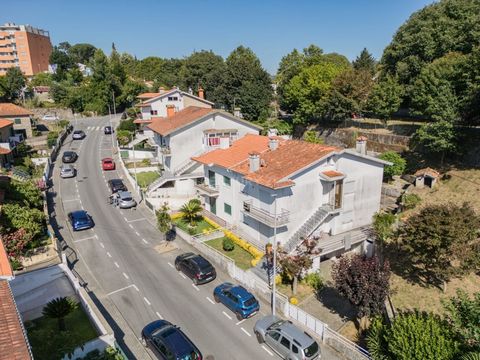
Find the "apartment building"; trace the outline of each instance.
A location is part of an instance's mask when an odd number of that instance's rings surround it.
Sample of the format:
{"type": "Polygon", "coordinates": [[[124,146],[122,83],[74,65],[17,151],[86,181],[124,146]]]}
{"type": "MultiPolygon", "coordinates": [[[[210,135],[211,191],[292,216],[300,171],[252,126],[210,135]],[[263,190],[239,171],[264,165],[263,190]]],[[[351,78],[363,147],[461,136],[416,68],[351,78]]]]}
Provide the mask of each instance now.
{"type": "Polygon", "coordinates": [[[202,196],[205,209],[222,220],[239,235],[261,248],[275,239],[288,252],[294,251],[304,238],[313,235],[320,237],[319,245],[322,255],[348,250],[364,242],[368,235],[366,230],[371,224],[373,214],[379,210],[384,166],[389,163],[366,154],[366,138],[358,138],[357,149],[346,149],[301,141],[247,134],[227,148],[218,149],[194,158],[204,168],[204,180],[196,185],[197,193],[202,196]]]}
{"type": "Polygon", "coordinates": [[[12,67],[18,67],[27,76],[32,76],[37,73],[47,71],[49,63],[49,58],[52,51],[52,47],[50,39],[49,32],[41,29],[35,28],[29,25],[18,25],[11,23],[7,23],[0,27],[0,76],[5,74],[8,69],[12,67]]]}

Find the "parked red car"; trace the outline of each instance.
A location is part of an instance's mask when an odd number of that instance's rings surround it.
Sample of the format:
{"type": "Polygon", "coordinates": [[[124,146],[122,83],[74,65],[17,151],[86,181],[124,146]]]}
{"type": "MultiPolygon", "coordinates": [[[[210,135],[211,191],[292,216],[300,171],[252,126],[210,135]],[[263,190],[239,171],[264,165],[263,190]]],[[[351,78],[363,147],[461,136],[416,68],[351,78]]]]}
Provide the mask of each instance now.
{"type": "Polygon", "coordinates": [[[105,158],[103,159],[102,160],[102,168],[104,171],[111,170],[115,170],[115,163],[113,159],[111,158],[105,158]]]}

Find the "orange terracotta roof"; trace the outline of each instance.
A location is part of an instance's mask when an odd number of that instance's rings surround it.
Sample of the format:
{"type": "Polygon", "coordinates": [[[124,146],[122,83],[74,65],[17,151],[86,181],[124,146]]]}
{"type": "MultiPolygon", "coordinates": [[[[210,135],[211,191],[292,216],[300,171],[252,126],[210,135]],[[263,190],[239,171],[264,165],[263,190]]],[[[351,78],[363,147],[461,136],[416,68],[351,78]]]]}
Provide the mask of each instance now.
{"type": "Polygon", "coordinates": [[[142,107],[148,107],[152,105],[149,103],[141,103],[135,106],[142,107]]]}
{"type": "Polygon", "coordinates": [[[31,112],[21,107],[11,103],[0,103],[0,116],[23,116],[34,115],[31,112]]]}
{"type": "Polygon", "coordinates": [[[192,106],[190,106],[176,113],[172,116],[167,118],[160,117],[152,118],[152,123],[147,127],[163,136],[167,135],[176,130],[194,122],[202,118],[209,113],[217,110],[209,108],[203,108],[192,106]]]}
{"type": "Polygon", "coordinates": [[[328,170],[330,171],[323,171],[322,174],[330,178],[332,178],[344,176],[344,174],[340,172],[332,170],[328,170]]]}
{"type": "Polygon", "coordinates": [[[9,126],[13,126],[13,121],[6,119],[0,119],[0,128],[3,128],[9,126]]]}
{"type": "Polygon", "coordinates": [[[2,240],[0,240],[0,279],[9,279],[13,277],[13,273],[6,250],[3,244],[2,240]]]}
{"type": "Polygon", "coordinates": [[[153,121],[150,119],[135,119],[133,122],[137,124],[151,123],[153,121]]]}
{"type": "Polygon", "coordinates": [[[285,140],[277,137],[279,144],[276,150],[271,151],[268,146],[269,138],[265,136],[255,135],[248,135],[238,140],[228,149],[218,149],[201,156],[193,159],[204,164],[213,164],[227,168],[244,175],[245,179],[273,189],[294,185],[292,180],[288,179],[289,176],[326,156],[331,153],[341,151],[342,149],[335,147],[295,140],[285,140]],[[259,152],[261,168],[255,172],[249,172],[249,166],[248,155],[253,152],[259,152]]]}
{"type": "Polygon", "coordinates": [[[2,324],[0,332],[0,360],[23,360],[32,359],[28,343],[23,331],[20,317],[19,316],[8,281],[4,280],[0,280],[0,324],[2,324]]]}
{"type": "Polygon", "coordinates": [[[7,155],[11,153],[11,150],[5,148],[0,146],[0,155],[7,155]]]}
{"type": "Polygon", "coordinates": [[[146,92],[148,93],[143,93],[138,95],[137,98],[142,99],[149,99],[160,95],[160,93],[154,92],[146,92]]]}
{"type": "Polygon", "coordinates": [[[438,178],[440,175],[440,173],[435,170],[428,167],[427,168],[421,169],[414,173],[416,174],[413,175],[418,176],[424,176],[426,175],[434,178],[438,178]]]}

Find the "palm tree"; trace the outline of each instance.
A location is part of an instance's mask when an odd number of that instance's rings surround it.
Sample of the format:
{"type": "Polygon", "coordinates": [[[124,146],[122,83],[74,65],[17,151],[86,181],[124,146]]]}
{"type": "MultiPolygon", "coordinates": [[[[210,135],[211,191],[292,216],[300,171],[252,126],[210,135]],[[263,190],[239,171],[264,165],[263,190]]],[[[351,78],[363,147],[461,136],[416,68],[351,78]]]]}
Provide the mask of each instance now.
{"type": "Polygon", "coordinates": [[[60,297],[54,299],[45,305],[42,311],[43,315],[54,319],[58,319],[58,325],[60,331],[65,331],[66,329],[64,318],[74,311],[79,305],[72,299],[67,297],[60,297]]]}
{"type": "Polygon", "coordinates": [[[471,352],[466,354],[461,357],[461,360],[480,360],[480,352],[471,352]]]}
{"type": "Polygon", "coordinates": [[[196,199],[191,199],[181,207],[180,211],[181,211],[183,217],[192,227],[195,226],[200,216],[199,214],[202,210],[202,208],[200,200],[196,199]]]}

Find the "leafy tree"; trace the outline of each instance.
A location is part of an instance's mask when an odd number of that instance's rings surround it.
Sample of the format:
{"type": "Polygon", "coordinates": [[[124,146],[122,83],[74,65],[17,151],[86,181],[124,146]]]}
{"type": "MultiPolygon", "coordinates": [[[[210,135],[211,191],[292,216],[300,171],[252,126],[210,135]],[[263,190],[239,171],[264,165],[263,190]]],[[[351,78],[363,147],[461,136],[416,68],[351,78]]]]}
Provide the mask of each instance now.
{"type": "Polygon", "coordinates": [[[117,130],[126,130],[131,132],[135,131],[136,127],[133,119],[125,119],[127,120],[122,120],[117,128],[117,130]]]}
{"type": "Polygon", "coordinates": [[[182,80],[182,84],[185,89],[190,89],[195,93],[200,85],[204,89],[206,99],[216,103],[225,103],[225,97],[226,65],[223,58],[212,51],[205,51],[195,52],[189,56],[184,60],[180,74],[182,80]]]}
{"type": "Polygon", "coordinates": [[[171,229],[172,221],[169,212],[170,209],[167,202],[166,201],[156,213],[157,221],[157,226],[161,232],[165,234],[166,233],[171,229]]]}
{"type": "Polygon", "coordinates": [[[67,71],[72,68],[75,64],[71,57],[70,57],[65,49],[59,46],[55,46],[50,54],[49,63],[56,66],[56,70],[53,76],[54,80],[59,81],[65,79],[67,71]]]}
{"type": "Polygon", "coordinates": [[[350,68],[351,64],[349,60],[343,55],[336,53],[326,53],[328,54],[324,54],[319,60],[319,64],[320,63],[326,62],[331,63],[343,68],[350,68]]]}
{"type": "Polygon", "coordinates": [[[18,204],[12,203],[14,204],[7,203],[2,206],[1,211],[2,218],[1,220],[4,226],[10,231],[14,231],[19,229],[23,229],[33,238],[41,234],[44,230],[44,226],[45,216],[43,212],[37,209],[33,208],[24,207],[18,204]]]}
{"type": "Polygon", "coordinates": [[[225,87],[227,96],[225,102],[228,109],[233,109],[233,105],[240,107],[243,116],[248,120],[261,120],[267,117],[268,109],[270,103],[272,99],[273,90],[271,84],[271,80],[269,75],[262,67],[259,59],[251,49],[239,46],[226,58],[226,82],[225,87]]]}
{"type": "Polygon", "coordinates": [[[122,84],[125,82],[126,78],[126,73],[123,65],[121,62],[120,56],[118,52],[114,49],[113,49],[110,55],[109,62],[110,69],[113,76],[117,78],[114,80],[122,84]]]}
{"type": "Polygon", "coordinates": [[[19,68],[15,67],[10,67],[6,72],[3,80],[0,84],[3,88],[4,96],[7,100],[12,101],[18,99],[21,95],[23,89],[26,83],[25,78],[23,74],[19,68]]]}
{"type": "Polygon", "coordinates": [[[472,298],[463,290],[457,289],[456,297],[451,297],[448,301],[444,302],[444,307],[447,312],[447,320],[451,328],[459,337],[467,349],[472,350],[480,351],[480,292],[475,293],[472,298]]]}
{"type": "Polygon", "coordinates": [[[367,106],[368,110],[384,121],[388,120],[392,115],[395,112],[399,109],[403,92],[402,87],[398,83],[395,78],[388,76],[373,87],[372,92],[368,100],[367,106]]]}
{"type": "Polygon", "coordinates": [[[184,218],[192,227],[195,226],[197,222],[201,217],[200,213],[201,213],[202,209],[201,202],[197,199],[191,199],[180,208],[180,212],[182,213],[183,220],[184,218]]]}
{"type": "Polygon", "coordinates": [[[312,130],[309,130],[305,132],[303,136],[304,141],[312,143],[319,144],[323,143],[323,139],[318,136],[316,132],[312,130]]]}
{"type": "Polygon", "coordinates": [[[319,239],[314,237],[304,239],[300,245],[296,250],[294,254],[290,254],[280,249],[278,252],[278,262],[282,270],[282,272],[292,279],[292,291],[295,296],[297,293],[298,282],[307,270],[311,268],[313,261],[312,255],[318,254],[320,250],[315,249],[319,239]]]}
{"type": "Polygon", "coordinates": [[[53,82],[52,74],[46,73],[39,73],[35,74],[30,82],[30,85],[35,87],[36,86],[51,86],[53,82]]]}
{"type": "Polygon", "coordinates": [[[360,330],[364,330],[367,318],[383,313],[385,300],[390,291],[389,285],[390,273],[390,268],[387,260],[382,265],[377,257],[368,258],[362,255],[355,255],[351,257],[343,256],[332,266],[332,277],[336,288],[339,293],[350,301],[353,305],[357,307],[357,317],[359,320],[360,330]]]}
{"type": "Polygon", "coordinates": [[[34,208],[41,209],[43,205],[43,198],[41,190],[38,187],[33,181],[20,182],[16,181],[12,181],[9,185],[6,194],[6,198],[11,201],[17,202],[22,206],[34,208]]]}
{"type": "Polygon", "coordinates": [[[127,145],[132,139],[133,132],[126,130],[117,130],[116,132],[116,136],[118,141],[120,145],[127,145]]]}
{"type": "Polygon", "coordinates": [[[376,212],[373,217],[373,229],[378,246],[379,253],[379,257],[381,264],[383,261],[383,251],[384,247],[387,243],[391,241],[394,234],[393,226],[396,220],[395,215],[385,212],[376,212]]]}
{"type": "Polygon", "coordinates": [[[480,246],[478,239],[480,224],[480,218],[469,204],[465,203],[461,206],[451,204],[433,205],[423,208],[417,215],[408,218],[401,230],[401,238],[400,247],[407,255],[415,269],[419,271],[423,270],[427,281],[433,281],[435,285],[442,281],[445,289],[446,282],[453,277],[458,276],[479,267],[478,253],[480,246]]]}
{"type": "Polygon", "coordinates": [[[480,352],[470,352],[465,354],[459,359],[462,360],[480,360],[480,352]]]}
{"type": "Polygon", "coordinates": [[[66,297],[59,297],[52,300],[46,304],[42,311],[42,315],[58,320],[59,331],[66,331],[65,321],[65,317],[66,317],[76,309],[78,305],[73,299],[66,297]]]}
{"type": "Polygon", "coordinates": [[[93,57],[96,50],[96,47],[90,44],[86,43],[79,43],[72,46],[68,49],[68,53],[74,63],[88,64],[89,62],[93,57]]]}
{"type": "Polygon", "coordinates": [[[371,74],[372,76],[375,72],[375,68],[376,64],[375,58],[368,52],[367,48],[364,48],[361,52],[359,56],[354,60],[352,64],[355,70],[364,70],[371,74]]]}
{"type": "Polygon", "coordinates": [[[27,234],[25,229],[19,229],[12,232],[5,234],[1,234],[1,240],[5,247],[8,256],[12,259],[18,259],[23,253],[25,248],[31,240],[31,236],[27,234]]]}
{"type": "Polygon", "coordinates": [[[367,337],[368,348],[373,359],[378,360],[453,360],[458,353],[459,344],[455,339],[455,335],[448,326],[438,315],[416,312],[405,312],[398,314],[394,321],[390,322],[382,321],[382,318],[376,318],[372,323],[369,329],[367,337]]]}
{"type": "Polygon", "coordinates": [[[401,175],[404,173],[406,166],[406,161],[401,155],[394,151],[388,151],[383,153],[378,157],[381,159],[392,163],[392,165],[388,165],[384,166],[384,177],[388,179],[392,179],[394,175],[395,176],[401,175]]]}
{"type": "Polygon", "coordinates": [[[148,91],[147,87],[143,83],[128,78],[123,85],[121,91],[121,95],[116,98],[117,104],[117,108],[126,108],[133,105],[136,101],[139,94],[148,91]]]}
{"type": "Polygon", "coordinates": [[[420,144],[429,152],[436,153],[440,153],[441,159],[441,164],[443,165],[444,158],[446,154],[454,152],[456,149],[456,137],[457,137],[455,129],[452,123],[446,120],[442,120],[437,122],[424,124],[416,131],[412,140],[414,144],[420,144]]]}
{"type": "Polygon", "coordinates": [[[277,90],[278,98],[280,105],[281,109],[289,112],[293,112],[294,110],[289,103],[284,101],[284,92],[286,84],[288,84],[291,79],[300,72],[304,64],[304,55],[300,53],[296,48],[292,52],[286,55],[281,59],[275,80],[277,85],[277,90]]]}

